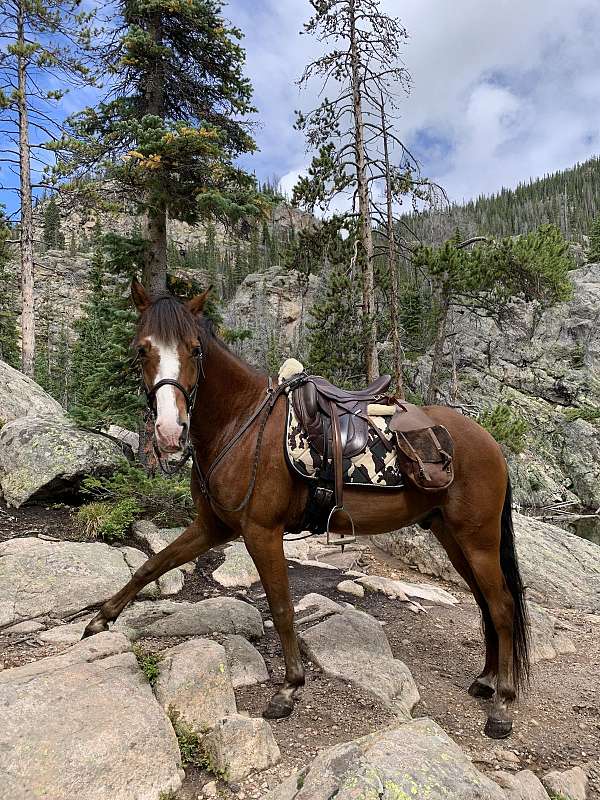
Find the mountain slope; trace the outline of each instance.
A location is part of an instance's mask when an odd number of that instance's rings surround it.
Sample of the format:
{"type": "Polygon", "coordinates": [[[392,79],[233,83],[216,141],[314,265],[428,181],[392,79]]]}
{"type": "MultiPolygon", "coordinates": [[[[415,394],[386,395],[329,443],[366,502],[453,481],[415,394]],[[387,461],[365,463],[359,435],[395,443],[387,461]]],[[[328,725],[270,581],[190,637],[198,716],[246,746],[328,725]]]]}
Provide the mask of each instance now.
{"type": "Polygon", "coordinates": [[[567,239],[581,243],[588,234],[593,220],[600,212],[600,157],[594,157],[569,169],[518,185],[516,189],[503,189],[497,194],[488,197],[482,196],[465,204],[455,205],[443,212],[428,212],[406,215],[401,219],[406,229],[403,234],[429,244],[438,244],[450,236],[458,226],[466,236],[479,235],[508,236],[526,233],[543,224],[552,223],[559,227],[567,239]]]}

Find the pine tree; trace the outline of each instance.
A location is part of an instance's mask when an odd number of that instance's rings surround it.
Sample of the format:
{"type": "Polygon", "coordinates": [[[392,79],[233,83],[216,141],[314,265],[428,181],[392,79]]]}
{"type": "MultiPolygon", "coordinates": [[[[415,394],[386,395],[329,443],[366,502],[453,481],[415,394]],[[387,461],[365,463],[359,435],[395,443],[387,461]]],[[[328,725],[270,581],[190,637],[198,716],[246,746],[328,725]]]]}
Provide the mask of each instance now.
{"type": "Polygon", "coordinates": [[[356,277],[349,275],[344,268],[336,267],[328,275],[323,295],[315,301],[310,311],[311,319],[307,324],[308,332],[307,338],[309,367],[311,373],[322,375],[338,385],[348,388],[355,388],[363,384],[365,379],[364,364],[364,334],[362,320],[359,314],[360,298],[360,286],[356,277]]]}
{"type": "Polygon", "coordinates": [[[427,275],[433,286],[436,311],[435,336],[427,398],[427,403],[435,403],[438,394],[445,344],[449,333],[452,309],[460,308],[478,312],[500,323],[513,298],[520,297],[535,304],[538,315],[545,309],[570,297],[572,288],[568,275],[573,265],[567,244],[559,228],[547,224],[534,232],[520,237],[497,240],[487,240],[480,237],[464,240],[459,230],[440,248],[420,247],[415,256],[415,264],[427,275]]]}
{"type": "Polygon", "coordinates": [[[113,424],[133,429],[137,428],[140,407],[139,390],[139,377],[132,368],[130,346],[135,330],[135,313],[131,307],[128,288],[124,282],[106,271],[105,257],[98,249],[94,254],[90,276],[92,294],[85,308],[85,315],[75,324],[78,334],[78,339],[73,351],[72,375],[73,416],[78,423],[93,428],[100,428],[113,424]]]}
{"type": "Polygon", "coordinates": [[[251,226],[250,238],[248,254],[248,272],[252,273],[260,271],[261,267],[261,258],[260,235],[258,225],[254,222],[251,226]]]}
{"type": "MultiPolygon", "coordinates": [[[[431,186],[418,177],[418,164],[391,128],[399,94],[408,92],[412,81],[399,57],[408,34],[398,19],[384,14],[380,0],[321,0],[312,3],[314,14],[303,28],[329,49],[307,66],[300,81],[301,86],[315,79],[324,98],[318,107],[306,114],[297,113],[297,127],[304,131],[309,148],[317,151],[306,176],[301,178],[294,190],[294,201],[313,211],[316,207],[327,209],[335,198],[342,197],[356,211],[359,227],[358,263],[362,273],[362,313],[364,318],[366,373],[370,382],[379,374],[378,351],[378,318],[376,306],[374,226],[387,223],[389,209],[381,210],[376,199],[379,194],[387,196],[392,204],[408,193],[427,200],[431,186]],[[399,154],[400,164],[391,166],[389,154],[392,143],[399,154]],[[377,181],[386,185],[377,188],[377,181]]],[[[392,289],[394,345],[398,365],[396,371],[398,384],[401,379],[395,286],[389,284],[392,289]]],[[[389,270],[395,269],[396,255],[393,242],[389,270]]]]}
{"type": "Polygon", "coordinates": [[[146,218],[143,236],[146,241],[143,275],[145,286],[152,292],[163,292],[166,286],[167,216],[195,225],[201,218],[235,219],[267,209],[266,201],[257,198],[254,179],[233,163],[237,157],[256,148],[243,119],[252,112],[250,83],[243,75],[245,53],[238,43],[242,32],[224,21],[219,0],[118,0],[114,38],[105,45],[102,53],[106,71],[116,76],[106,101],[81,113],[71,120],[72,137],[61,142],[58,174],[83,175],[94,165],[107,176],[146,218]]]}
{"type": "Polygon", "coordinates": [[[46,204],[44,208],[43,219],[43,240],[44,244],[47,249],[60,249],[64,248],[64,236],[61,231],[61,220],[59,208],[53,196],[46,204]]]}
{"type": "Polygon", "coordinates": [[[60,135],[61,127],[54,112],[54,104],[61,101],[66,93],[66,89],[42,88],[46,86],[94,84],[94,79],[83,59],[91,34],[89,25],[94,15],[80,10],[80,0],[4,0],[0,9],[0,61],[3,77],[0,93],[0,117],[4,131],[10,130],[8,141],[19,141],[16,151],[4,143],[4,159],[14,164],[19,175],[20,225],[19,229],[21,272],[21,359],[23,372],[32,377],[34,372],[35,348],[33,229],[33,206],[32,159],[39,166],[48,147],[48,138],[54,139],[60,135]]]}
{"type": "Polygon", "coordinates": [[[8,241],[11,232],[6,220],[2,207],[0,207],[0,285],[3,289],[0,293],[0,359],[13,367],[18,368],[20,362],[17,332],[16,300],[8,272],[7,267],[10,256],[8,241]]]}
{"type": "Polygon", "coordinates": [[[587,259],[589,263],[600,263],[600,214],[593,222],[590,230],[589,239],[589,246],[587,254],[587,259]]]}

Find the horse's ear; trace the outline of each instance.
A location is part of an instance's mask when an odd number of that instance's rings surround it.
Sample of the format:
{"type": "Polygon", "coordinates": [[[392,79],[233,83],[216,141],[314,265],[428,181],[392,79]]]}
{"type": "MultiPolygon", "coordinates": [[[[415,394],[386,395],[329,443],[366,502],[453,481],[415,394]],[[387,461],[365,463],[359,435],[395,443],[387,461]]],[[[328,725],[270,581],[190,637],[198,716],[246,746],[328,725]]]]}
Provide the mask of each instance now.
{"type": "Polygon", "coordinates": [[[131,295],[134,303],[139,313],[141,314],[148,308],[151,303],[149,296],[144,287],[136,278],[133,278],[131,285],[131,295]]]}
{"type": "Polygon", "coordinates": [[[213,286],[211,284],[208,289],[199,295],[195,296],[190,300],[185,303],[186,307],[193,315],[198,315],[202,312],[204,308],[209,295],[212,290],[213,286]]]}

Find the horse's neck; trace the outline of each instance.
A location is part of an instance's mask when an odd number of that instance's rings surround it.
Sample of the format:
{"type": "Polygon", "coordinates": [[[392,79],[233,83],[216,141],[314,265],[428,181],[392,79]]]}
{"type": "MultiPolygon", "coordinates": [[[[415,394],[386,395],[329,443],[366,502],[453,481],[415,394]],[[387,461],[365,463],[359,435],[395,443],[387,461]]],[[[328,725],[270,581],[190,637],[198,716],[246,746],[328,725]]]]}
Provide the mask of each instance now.
{"type": "Polygon", "coordinates": [[[191,428],[190,432],[200,460],[206,464],[210,463],[225,443],[230,440],[234,433],[252,413],[264,397],[267,385],[267,378],[236,357],[233,353],[216,341],[211,341],[205,349],[203,361],[204,365],[205,378],[200,381],[196,400],[191,418],[191,428]]]}

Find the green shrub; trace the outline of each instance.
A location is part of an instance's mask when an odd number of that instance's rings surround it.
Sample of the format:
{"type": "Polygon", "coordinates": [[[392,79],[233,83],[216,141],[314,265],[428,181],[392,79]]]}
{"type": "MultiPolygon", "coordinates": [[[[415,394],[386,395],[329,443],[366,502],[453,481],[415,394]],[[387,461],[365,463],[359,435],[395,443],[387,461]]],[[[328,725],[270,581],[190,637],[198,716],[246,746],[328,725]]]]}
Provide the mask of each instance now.
{"type": "Polygon", "coordinates": [[[169,718],[173,727],[179,746],[181,757],[181,763],[184,768],[189,765],[194,765],[202,769],[208,769],[208,761],[202,749],[199,735],[185,722],[181,718],[179,713],[172,708],[169,708],[169,718]]]}
{"type": "Polygon", "coordinates": [[[567,421],[574,421],[581,419],[593,423],[600,422],[600,407],[591,405],[585,405],[581,407],[576,407],[565,409],[564,416],[567,421]]]}
{"type": "Polygon", "coordinates": [[[526,437],[529,427],[527,421],[521,417],[507,405],[500,404],[492,408],[481,412],[478,417],[479,424],[489,432],[497,442],[502,444],[515,453],[520,453],[524,450],[526,443],[526,437]]]}
{"type": "Polygon", "coordinates": [[[132,648],[139,666],[151,686],[154,686],[158,678],[160,671],[159,665],[162,658],[161,654],[145,651],[138,643],[132,648]]]}
{"type": "Polygon", "coordinates": [[[188,524],[192,518],[194,506],[190,490],[190,475],[187,469],[174,478],[161,475],[149,476],[141,469],[123,462],[117,471],[108,477],[89,477],[83,480],[83,491],[90,499],[89,503],[80,508],[78,515],[88,533],[110,539],[123,537],[134,520],[142,516],[150,518],[158,524],[169,527],[188,524]]]}
{"type": "Polygon", "coordinates": [[[77,517],[87,535],[91,537],[100,537],[108,541],[123,539],[126,535],[132,523],[143,510],[133,498],[125,498],[116,502],[100,501],[92,502],[82,506],[77,513],[77,517]]]}

